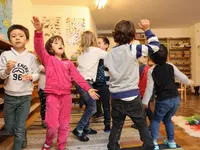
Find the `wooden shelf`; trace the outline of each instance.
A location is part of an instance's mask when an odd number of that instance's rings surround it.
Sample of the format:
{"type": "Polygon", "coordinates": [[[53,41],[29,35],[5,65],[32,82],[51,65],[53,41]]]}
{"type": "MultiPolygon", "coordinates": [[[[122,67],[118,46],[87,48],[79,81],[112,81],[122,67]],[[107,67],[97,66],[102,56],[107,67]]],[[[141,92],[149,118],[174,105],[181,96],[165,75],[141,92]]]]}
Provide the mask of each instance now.
{"type": "Polygon", "coordinates": [[[10,50],[12,45],[7,41],[3,39],[0,39],[0,50],[10,50]]]}
{"type": "Polygon", "coordinates": [[[189,59],[191,57],[186,56],[188,57],[169,57],[169,59],[189,59]]]}
{"type": "Polygon", "coordinates": [[[170,48],[169,50],[175,51],[186,50],[190,50],[190,48],[170,48]]]}

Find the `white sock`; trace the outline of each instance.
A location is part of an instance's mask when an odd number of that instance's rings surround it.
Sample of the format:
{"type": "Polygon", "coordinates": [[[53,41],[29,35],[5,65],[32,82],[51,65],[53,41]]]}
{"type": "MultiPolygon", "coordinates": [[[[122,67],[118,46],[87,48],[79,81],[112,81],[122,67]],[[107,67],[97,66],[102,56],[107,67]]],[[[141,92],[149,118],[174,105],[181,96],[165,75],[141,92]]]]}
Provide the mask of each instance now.
{"type": "Polygon", "coordinates": [[[44,147],[49,148],[50,146],[45,143],[44,146],[44,147]]]}
{"type": "Polygon", "coordinates": [[[81,135],[83,132],[83,130],[77,130],[81,135]]]}

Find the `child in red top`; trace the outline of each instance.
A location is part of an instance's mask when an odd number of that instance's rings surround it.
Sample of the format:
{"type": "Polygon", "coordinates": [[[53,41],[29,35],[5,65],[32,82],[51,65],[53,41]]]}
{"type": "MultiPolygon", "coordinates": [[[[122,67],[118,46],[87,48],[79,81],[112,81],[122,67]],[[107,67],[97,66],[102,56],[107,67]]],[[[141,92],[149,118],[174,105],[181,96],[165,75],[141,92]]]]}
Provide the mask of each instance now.
{"type": "Polygon", "coordinates": [[[54,36],[49,39],[46,44],[44,49],[43,33],[42,32],[43,26],[37,17],[33,17],[33,24],[36,29],[34,39],[34,47],[37,54],[45,67],[46,73],[46,84],[45,88],[46,96],[46,116],[45,120],[47,124],[46,140],[44,146],[43,144],[42,150],[50,150],[50,146],[51,146],[58,130],[58,137],[57,144],[58,150],[65,150],[65,146],[67,139],[69,131],[69,127],[71,108],[72,104],[71,91],[71,85],[72,78],[80,86],[86,91],[88,92],[93,99],[98,99],[98,95],[95,91],[97,90],[92,89],[87,83],[77,70],[73,63],[66,58],[64,51],[64,43],[62,37],[58,36],[54,36]]]}
{"type": "MultiPolygon", "coordinates": [[[[140,77],[139,83],[138,87],[139,85],[139,89],[141,97],[142,98],[143,98],[147,84],[147,77],[148,71],[150,68],[151,67],[147,64],[148,62],[148,57],[144,56],[143,56],[139,59],[141,65],[140,65],[139,69],[140,77]]],[[[146,114],[150,122],[151,122],[151,121],[153,117],[153,113],[150,107],[150,102],[149,100],[148,107],[146,110],[146,114]]],[[[130,126],[134,128],[137,129],[136,125],[134,124],[133,124],[130,126]]]]}

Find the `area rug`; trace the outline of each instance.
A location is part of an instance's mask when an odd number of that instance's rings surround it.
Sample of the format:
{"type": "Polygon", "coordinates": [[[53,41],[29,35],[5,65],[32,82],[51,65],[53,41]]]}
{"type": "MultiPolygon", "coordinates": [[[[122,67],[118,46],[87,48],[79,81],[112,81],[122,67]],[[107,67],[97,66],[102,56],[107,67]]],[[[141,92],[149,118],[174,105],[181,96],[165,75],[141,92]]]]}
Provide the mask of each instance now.
{"type": "Polygon", "coordinates": [[[188,125],[186,124],[187,120],[186,122],[185,117],[181,116],[174,116],[172,119],[172,120],[174,123],[176,125],[184,129],[185,132],[189,135],[195,137],[200,137],[200,125],[188,125]]]}
{"type": "MultiPolygon", "coordinates": [[[[81,116],[79,113],[71,114],[70,129],[71,127],[70,132],[67,143],[66,148],[70,150],[107,150],[107,145],[108,141],[109,133],[106,133],[103,131],[104,127],[103,122],[103,118],[96,120],[91,120],[90,127],[96,129],[98,133],[95,135],[89,135],[90,140],[87,142],[81,142],[78,140],[76,138],[72,133],[71,131],[76,127],[77,123],[81,116]]],[[[28,146],[25,150],[37,150],[41,149],[45,139],[45,134],[46,132],[44,128],[42,128],[41,123],[41,119],[38,119],[28,130],[28,146]]],[[[122,131],[122,137],[121,135],[120,145],[125,145],[121,147],[125,147],[127,145],[131,145],[128,147],[142,145],[142,143],[140,140],[139,134],[138,130],[131,128],[132,123],[131,119],[127,117],[125,123],[124,127],[122,131]]],[[[56,147],[56,138],[52,147],[51,150],[57,150],[56,147]]],[[[159,135],[159,140],[162,141],[166,138],[165,137],[161,135],[159,135]]]]}

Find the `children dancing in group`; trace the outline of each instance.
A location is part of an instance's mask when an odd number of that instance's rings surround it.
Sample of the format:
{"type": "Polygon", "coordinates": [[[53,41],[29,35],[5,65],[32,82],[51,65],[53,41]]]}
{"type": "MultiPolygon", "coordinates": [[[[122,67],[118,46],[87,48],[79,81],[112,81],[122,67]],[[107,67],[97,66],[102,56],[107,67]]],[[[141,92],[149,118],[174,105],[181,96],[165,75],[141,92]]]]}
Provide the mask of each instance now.
{"type": "Polygon", "coordinates": [[[0,78],[5,80],[4,110],[5,130],[14,136],[14,141],[13,150],[19,150],[26,147],[27,143],[25,125],[29,112],[32,92],[33,90],[33,82],[37,81],[39,77],[39,70],[41,74],[39,85],[39,93],[41,101],[41,114],[43,126],[47,127],[46,138],[41,150],[49,150],[57,133],[58,134],[57,143],[58,150],[66,150],[65,146],[69,132],[70,117],[72,104],[71,91],[72,81],[74,81],[76,89],[81,95],[86,106],[84,112],[75,128],[72,132],[80,141],[84,142],[89,141],[87,134],[97,134],[97,131],[89,127],[90,119],[97,110],[96,100],[100,99],[103,105],[104,115],[104,131],[108,133],[111,129],[108,145],[108,150],[119,150],[120,146],[119,141],[126,116],[130,117],[139,131],[143,146],[145,150],[160,150],[157,143],[160,121],[163,121],[166,128],[167,136],[165,143],[171,148],[176,148],[176,143],[174,140],[174,128],[171,119],[176,112],[180,103],[180,99],[178,93],[175,82],[175,77],[187,85],[192,85],[191,81],[172,64],[166,62],[168,53],[167,49],[164,45],[160,45],[158,39],[150,29],[150,22],[147,20],[140,20],[139,27],[146,33],[148,44],[142,45],[136,41],[134,42],[136,29],[131,21],[121,20],[114,26],[113,37],[117,45],[108,54],[109,40],[105,37],[99,37],[97,42],[95,34],[90,31],[86,31],[82,34],[79,48],[80,54],[78,58],[78,65],[77,69],[71,61],[66,58],[63,38],[59,35],[51,37],[44,46],[43,31],[43,25],[37,17],[33,17],[33,24],[35,28],[34,39],[34,48],[41,62],[44,66],[40,69],[35,56],[27,51],[26,46],[29,39],[29,33],[28,29],[21,25],[12,25],[8,30],[8,38],[12,46],[11,50],[2,53],[0,59],[0,78]],[[145,109],[150,108],[149,101],[151,97],[155,88],[156,101],[154,113],[151,116],[151,136],[146,121],[145,109]],[[147,58],[148,55],[155,65],[150,68],[146,63],[139,68],[139,58],[147,58]],[[110,98],[111,104],[112,128],[110,124],[110,98]],[[109,77],[106,76],[104,71],[108,72],[109,77]]]}

